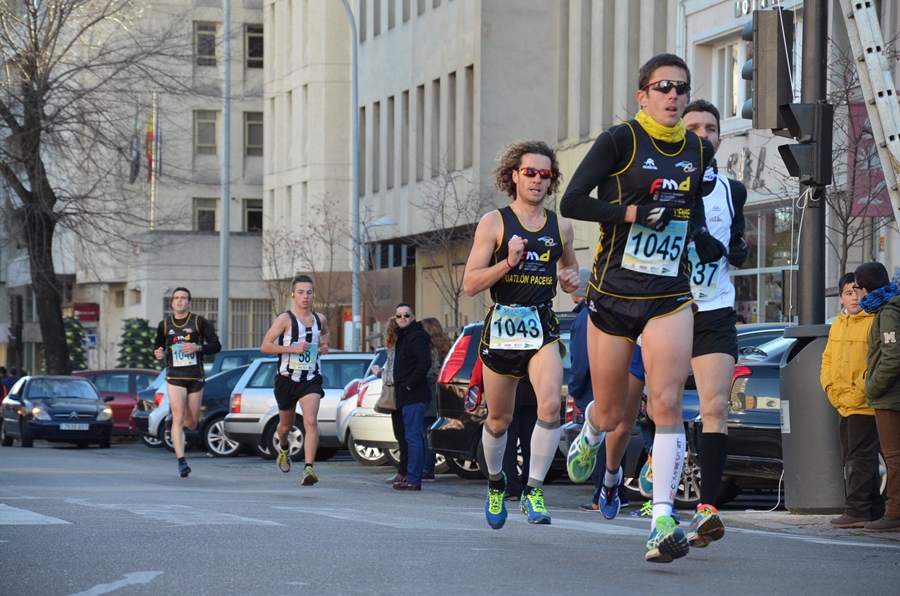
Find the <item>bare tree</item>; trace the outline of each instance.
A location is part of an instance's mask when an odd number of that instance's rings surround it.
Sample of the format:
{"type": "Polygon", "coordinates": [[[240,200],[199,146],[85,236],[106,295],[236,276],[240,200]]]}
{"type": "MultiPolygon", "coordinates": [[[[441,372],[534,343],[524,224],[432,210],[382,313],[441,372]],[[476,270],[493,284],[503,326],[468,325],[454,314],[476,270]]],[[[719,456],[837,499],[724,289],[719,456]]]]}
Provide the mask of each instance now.
{"type": "MultiPolygon", "coordinates": [[[[846,176],[835,176],[835,182],[826,192],[826,204],[831,212],[826,224],[830,233],[826,234],[826,241],[837,257],[840,272],[846,272],[853,247],[866,247],[887,227],[893,224],[892,211],[874,139],[861,92],[857,66],[849,48],[842,48],[832,42],[832,58],[829,62],[828,73],[830,92],[827,100],[835,106],[834,130],[844,132],[835,136],[832,159],[833,164],[846,166],[846,176]]],[[[896,52],[888,48],[887,53],[896,57],[896,52]]],[[[874,258],[874,255],[865,255],[863,259],[874,258]]]]}
{"type": "Polygon", "coordinates": [[[180,93],[193,92],[190,69],[178,68],[191,59],[190,21],[143,6],[130,0],[34,0],[26,2],[0,2],[0,175],[15,197],[12,218],[16,240],[27,250],[47,369],[52,374],[68,374],[71,370],[61,312],[61,289],[52,260],[54,235],[58,230],[70,230],[80,242],[108,247],[112,239],[126,240],[131,233],[145,227],[146,215],[142,195],[127,186],[134,108],[140,96],[155,88],[180,93]]]}
{"type": "Polygon", "coordinates": [[[417,260],[423,271],[423,275],[434,283],[451,313],[451,326],[460,326],[460,303],[464,293],[463,284],[465,262],[474,240],[477,222],[489,205],[489,201],[461,171],[450,170],[443,161],[438,172],[421,196],[418,206],[426,220],[425,228],[430,231],[413,236],[412,242],[416,248],[417,260]]]}

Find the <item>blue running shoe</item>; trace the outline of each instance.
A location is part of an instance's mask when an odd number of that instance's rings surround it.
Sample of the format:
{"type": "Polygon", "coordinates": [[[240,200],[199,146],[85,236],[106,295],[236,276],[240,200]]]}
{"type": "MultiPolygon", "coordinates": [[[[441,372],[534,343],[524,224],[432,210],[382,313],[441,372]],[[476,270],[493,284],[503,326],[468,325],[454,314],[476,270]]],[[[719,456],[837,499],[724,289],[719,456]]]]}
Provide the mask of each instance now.
{"type": "Polygon", "coordinates": [[[653,479],[652,474],[652,456],[648,456],[647,460],[641,470],[639,477],[639,490],[643,497],[652,498],[653,479]]]}
{"type": "Polygon", "coordinates": [[[603,485],[600,490],[600,495],[598,503],[599,508],[604,518],[611,520],[615,518],[619,511],[621,506],[620,500],[618,494],[618,488],[614,487],[611,489],[603,485]]]}
{"type": "Polygon", "coordinates": [[[520,506],[520,510],[528,516],[528,522],[534,524],[549,525],[551,522],[551,518],[544,504],[544,498],[542,488],[538,487],[528,488],[522,496],[520,506]]]}
{"type": "Polygon", "coordinates": [[[190,474],[192,470],[188,465],[186,461],[181,461],[178,465],[179,475],[182,477],[186,477],[190,474]]]}
{"type": "Polygon", "coordinates": [[[593,446],[588,444],[585,434],[587,426],[587,421],[585,421],[579,434],[569,449],[567,457],[567,469],[570,480],[575,483],[582,483],[590,478],[596,464],[596,456],[602,443],[593,446]]]}
{"type": "Polygon", "coordinates": [[[675,520],[670,516],[661,516],[656,520],[656,524],[647,541],[645,559],[650,562],[667,563],[685,556],[689,551],[690,547],[686,535],[682,529],[676,527],[675,520]]]}
{"type": "Polygon", "coordinates": [[[493,489],[488,486],[488,495],[485,508],[486,519],[491,528],[496,529],[501,529],[504,525],[507,518],[507,510],[505,504],[506,485],[507,481],[505,473],[503,475],[503,489],[493,489]]]}

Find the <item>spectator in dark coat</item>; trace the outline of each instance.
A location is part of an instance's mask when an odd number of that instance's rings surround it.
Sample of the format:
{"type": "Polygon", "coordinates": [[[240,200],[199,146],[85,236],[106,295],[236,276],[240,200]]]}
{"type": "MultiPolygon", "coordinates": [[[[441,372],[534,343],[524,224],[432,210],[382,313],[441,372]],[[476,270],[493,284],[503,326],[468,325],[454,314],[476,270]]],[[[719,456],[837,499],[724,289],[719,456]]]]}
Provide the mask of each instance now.
{"type": "Polygon", "coordinates": [[[398,325],[393,372],[394,389],[398,408],[402,410],[405,433],[409,454],[406,479],[393,484],[393,488],[399,490],[421,490],[424,455],[422,434],[425,409],[433,397],[427,378],[431,363],[431,338],[420,322],[416,321],[410,305],[406,303],[401,303],[397,306],[395,318],[398,325]]]}
{"type": "Polygon", "coordinates": [[[17,368],[15,366],[11,366],[8,370],[8,375],[2,381],[3,390],[4,395],[8,394],[14,385],[19,379],[17,368]]]}

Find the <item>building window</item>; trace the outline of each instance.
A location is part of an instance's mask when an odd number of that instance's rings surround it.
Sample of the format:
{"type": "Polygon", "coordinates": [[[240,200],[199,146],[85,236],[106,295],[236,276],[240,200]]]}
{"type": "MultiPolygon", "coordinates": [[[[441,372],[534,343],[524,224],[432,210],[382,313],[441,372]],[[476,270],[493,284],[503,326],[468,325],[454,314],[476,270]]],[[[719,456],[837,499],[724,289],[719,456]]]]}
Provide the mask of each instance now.
{"type": "Polygon", "coordinates": [[[194,44],[196,65],[201,66],[216,66],[216,40],[217,24],[206,22],[194,22],[194,44]]]}
{"type": "Polygon", "coordinates": [[[245,112],[244,117],[245,139],[245,156],[263,156],[263,113],[259,112],[245,112]]]}
{"type": "MultiPolygon", "coordinates": [[[[196,314],[206,319],[215,326],[217,324],[218,312],[218,298],[206,298],[192,297],[190,308],[191,313],[196,314]]],[[[172,298],[169,296],[163,298],[163,316],[164,318],[174,314],[171,303],[172,298]]]]}
{"type": "Polygon", "coordinates": [[[229,336],[229,346],[236,348],[256,347],[261,345],[267,331],[270,327],[273,307],[272,300],[262,299],[230,299],[231,326],[229,336]]]}
{"type": "Polygon", "coordinates": [[[245,199],[243,202],[244,207],[243,212],[244,232],[261,232],[263,229],[263,210],[262,199],[245,199]]]}
{"type": "Polygon", "coordinates": [[[217,155],[217,112],[208,110],[199,110],[194,112],[195,120],[195,153],[199,155],[217,155]]]}
{"type": "Polygon", "coordinates": [[[209,232],[218,231],[218,206],[219,200],[211,198],[195,198],[193,201],[194,204],[193,225],[195,231],[209,232]]]}
{"type": "Polygon", "coordinates": [[[263,68],[264,45],[263,30],[263,25],[247,25],[245,31],[245,44],[246,68],[263,68]]]}
{"type": "Polygon", "coordinates": [[[741,69],[752,51],[751,43],[738,40],[734,40],[725,45],[717,47],[714,52],[714,104],[719,108],[722,119],[732,118],[740,116],[742,106],[750,95],[750,82],[741,79],[741,69]]]}

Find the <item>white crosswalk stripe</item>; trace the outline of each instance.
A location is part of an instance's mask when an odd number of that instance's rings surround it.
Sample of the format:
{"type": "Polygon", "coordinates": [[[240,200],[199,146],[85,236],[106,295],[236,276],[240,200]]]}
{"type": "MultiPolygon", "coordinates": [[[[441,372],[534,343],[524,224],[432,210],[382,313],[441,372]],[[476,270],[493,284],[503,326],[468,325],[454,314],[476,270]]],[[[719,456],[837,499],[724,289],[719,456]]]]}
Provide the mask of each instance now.
{"type": "Polygon", "coordinates": [[[251,518],[230,514],[198,509],[181,505],[152,504],[113,504],[95,503],[78,499],[66,499],[67,503],[74,504],[97,509],[126,511],[144,517],[176,525],[186,526],[207,525],[257,525],[280,526],[281,524],[273,521],[251,518]]]}
{"type": "Polygon", "coordinates": [[[42,525],[65,524],[70,524],[70,522],[31,511],[12,507],[4,504],[0,504],[0,525],[42,525]]]}

